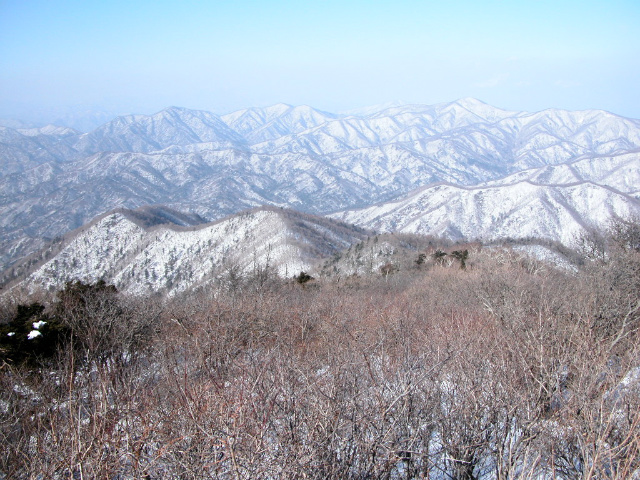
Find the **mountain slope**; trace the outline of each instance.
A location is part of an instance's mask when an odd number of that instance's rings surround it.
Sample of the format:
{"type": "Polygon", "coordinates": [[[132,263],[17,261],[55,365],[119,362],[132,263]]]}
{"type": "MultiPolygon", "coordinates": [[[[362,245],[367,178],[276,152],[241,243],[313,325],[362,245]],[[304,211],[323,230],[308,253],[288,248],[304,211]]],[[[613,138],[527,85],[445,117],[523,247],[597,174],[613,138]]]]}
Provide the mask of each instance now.
{"type": "Polygon", "coordinates": [[[146,153],[164,149],[168,147],[204,143],[208,143],[211,149],[220,149],[238,147],[244,143],[244,139],[224,123],[218,116],[208,112],[198,111],[175,107],[172,107],[150,116],[142,115],[131,115],[117,118],[85,135],[80,136],[74,148],[86,155],[102,152],[135,152],[146,153]]]}
{"type": "Polygon", "coordinates": [[[21,129],[14,129],[6,127],[0,127],[0,178],[10,174],[23,172],[44,163],[52,163],[61,162],[75,158],[77,154],[73,145],[79,133],[62,127],[48,126],[43,128],[21,129]]]}
{"type": "Polygon", "coordinates": [[[487,185],[509,185],[525,180],[535,183],[551,185],[563,185],[585,181],[612,187],[621,192],[629,194],[640,200],[640,151],[634,150],[628,152],[610,156],[599,156],[595,157],[587,156],[568,163],[524,170],[492,182],[487,182],[487,185]]]}
{"type": "Polygon", "coordinates": [[[442,182],[468,187],[492,182],[506,184],[526,180],[545,184],[590,181],[636,195],[640,144],[640,122],[597,110],[574,112],[555,110],[533,113],[506,111],[469,98],[454,102],[435,105],[404,105],[368,111],[360,115],[337,115],[309,108],[279,104],[271,107],[246,109],[220,117],[210,113],[172,107],[156,114],[120,117],[87,134],[57,129],[38,131],[0,129],[0,251],[0,270],[44,245],[46,240],[60,235],[113,208],[162,204],[212,220],[265,203],[319,214],[364,207],[404,195],[419,187],[442,182]],[[636,172],[625,178],[621,172],[636,172]]]}
{"type": "Polygon", "coordinates": [[[252,108],[238,111],[221,117],[232,129],[241,135],[251,145],[276,139],[287,135],[296,134],[338,118],[338,115],[320,111],[308,106],[292,106],[284,104],[278,104],[265,108],[252,108]]]}
{"type": "Polygon", "coordinates": [[[100,217],[65,240],[55,255],[31,273],[15,288],[38,289],[54,289],[63,286],[65,282],[76,280],[92,282],[102,279],[114,284],[121,290],[137,294],[160,292],[176,293],[213,282],[220,282],[229,271],[249,274],[269,267],[283,277],[290,277],[311,267],[320,260],[366,237],[365,231],[331,220],[282,209],[257,209],[229,217],[215,223],[186,228],[170,224],[147,226],[141,218],[149,217],[149,212],[118,211],[100,217]]]}
{"type": "Polygon", "coordinates": [[[640,200],[613,189],[588,182],[563,185],[541,185],[526,181],[503,185],[464,187],[443,184],[422,188],[401,199],[359,210],[350,210],[331,215],[336,219],[384,232],[392,231],[444,236],[454,240],[476,240],[489,241],[506,238],[517,239],[546,239],[570,245],[585,228],[606,227],[612,216],[627,217],[640,214],[640,200]]]}

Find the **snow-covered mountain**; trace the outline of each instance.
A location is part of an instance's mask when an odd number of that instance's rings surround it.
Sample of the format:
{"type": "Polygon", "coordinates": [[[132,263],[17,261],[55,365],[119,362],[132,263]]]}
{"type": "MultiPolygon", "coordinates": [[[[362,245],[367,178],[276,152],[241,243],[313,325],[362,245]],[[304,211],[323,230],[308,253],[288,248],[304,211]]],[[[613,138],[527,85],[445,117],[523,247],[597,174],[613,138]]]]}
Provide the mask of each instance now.
{"type": "Polygon", "coordinates": [[[114,208],[161,204],[212,220],[265,203],[320,214],[365,207],[399,197],[420,188],[440,182],[463,187],[486,185],[498,196],[503,187],[526,180],[545,185],[562,185],[584,181],[611,187],[636,198],[640,144],[640,121],[597,110],[575,112],[552,110],[534,113],[505,111],[470,98],[437,105],[391,105],[349,114],[334,114],[303,106],[278,105],[246,109],[219,117],[211,113],[172,107],[152,115],[133,115],[117,118],[88,133],[50,127],[37,130],[0,127],[0,270],[44,245],[47,239],[61,235],[114,208]]]}
{"type": "Polygon", "coordinates": [[[487,182],[487,185],[507,185],[517,183],[523,180],[527,180],[534,183],[548,185],[565,185],[582,182],[590,182],[611,187],[619,191],[640,199],[640,151],[633,150],[628,153],[623,153],[615,155],[595,156],[585,156],[574,161],[560,164],[524,170],[495,181],[487,182]]]}
{"type": "Polygon", "coordinates": [[[24,288],[28,290],[61,288],[66,282],[78,280],[92,282],[102,279],[114,284],[123,291],[139,294],[166,292],[173,294],[214,282],[219,285],[227,281],[230,273],[237,275],[250,274],[270,268],[284,278],[289,278],[311,267],[319,261],[365,238],[365,231],[328,219],[283,209],[264,208],[244,212],[213,223],[195,226],[179,226],[186,219],[176,219],[177,212],[168,212],[164,209],[130,211],[122,209],[99,217],[86,226],[67,236],[29,275],[12,288],[24,288]]]}
{"type": "Polygon", "coordinates": [[[542,239],[561,242],[566,245],[573,245],[577,237],[586,228],[606,228],[612,217],[628,218],[634,216],[640,218],[640,199],[606,186],[584,181],[574,183],[551,185],[536,184],[528,180],[511,183],[465,187],[443,184],[422,188],[401,199],[359,210],[350,210],[331,215],[336,219],[384,232],[399,232],[416,233],[448,237],[453,240],[471,240],[492,241],[500,239],[542,239]]]}
{"type": "Polygon", "coordinates": [[[146,153],[159,150],[178,145],[207,144],[208,149],[222,149],[238,147],[244,143],[243,138],[224,123],[218,116],[208,112],[198,111],[175,107],[174,106],[150,116],[142,115],[132,115],[119,117],[87,134],[81,135],[74,147],[84,154],[90,154],[102,152],[137,152],[146,153]]]}
{"type": "Polygon", "coordinates": [[[329,121],[336,120],[339,116],[331,113],[320,111],[308,106],[292,106],[284,104],[278,104],[265,108],[253,108],[241,110],[221,117],[232,129],[244,137],[249,144],[256,144],[276,139],[288,135],[294,135],[318,126],[329,121]]]}
{"type": "MultiPolygon", "coordinates": [[[[78,154],[73,147],[79,133],[67,128],[50,125],[42,128],[26,128],[14,129],[7,127],[0,127],[0,180],[11,174],[19,174],[42,164],[62,162],[76,158],[78,154]]],[[[19,177],[14,181],[19,182],[19,177]]]]}

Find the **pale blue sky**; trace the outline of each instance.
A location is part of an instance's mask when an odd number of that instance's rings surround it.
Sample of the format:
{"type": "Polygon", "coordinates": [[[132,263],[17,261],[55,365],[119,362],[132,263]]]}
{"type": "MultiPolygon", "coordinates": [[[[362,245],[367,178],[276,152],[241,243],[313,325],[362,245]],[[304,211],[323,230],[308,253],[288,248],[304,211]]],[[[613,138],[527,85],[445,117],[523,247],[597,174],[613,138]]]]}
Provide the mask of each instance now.
{"type": "Polygon", "coordinates": [[[305,104],[334,112],[397,100],[429,104],[472,96],[499,107],[517,110],[539,110],[552,107],[572,109],[600,108],[640,119],[640,0],[520,1],[373,1],[232,1],[114,1],[0,0],[0,116],[18,116],[37,111],[56,112],[77,109],[105,109],[118,113],[152,113],[172,104],[224,113],[249,106],[264,106],[275,103],[305,104]]]}

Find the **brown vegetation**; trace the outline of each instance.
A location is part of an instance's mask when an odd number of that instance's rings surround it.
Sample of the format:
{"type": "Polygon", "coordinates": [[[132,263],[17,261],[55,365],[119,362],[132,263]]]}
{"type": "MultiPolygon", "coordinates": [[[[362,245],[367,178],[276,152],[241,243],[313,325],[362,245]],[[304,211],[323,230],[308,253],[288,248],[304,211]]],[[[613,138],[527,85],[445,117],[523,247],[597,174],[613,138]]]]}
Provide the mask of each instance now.
{"type": "Polygon", "coordinates": [[[505,250],[468,247],[468,256],[449,263],[427,252],[419,264],[361,277],[316,280],[308,287],[261,276],[254,282],[243,280],[232,288],[204,292],[163,302],[157,299],[128,299],[110,290],[71,286],[49,305],[48,312],[73,331],[75,340],[57,353],[55,364],[39,367],[5,362],[0,373],[1,470],[7,478],[64,478],[397,479],[432,478],[455,479],[516,478],[633,479],[640,473],[640,371],[638,327],[640,319],[640,253],[633,223],[622,224],[603,255],[588,261],[578,274],[527,262],[505,250]]]}

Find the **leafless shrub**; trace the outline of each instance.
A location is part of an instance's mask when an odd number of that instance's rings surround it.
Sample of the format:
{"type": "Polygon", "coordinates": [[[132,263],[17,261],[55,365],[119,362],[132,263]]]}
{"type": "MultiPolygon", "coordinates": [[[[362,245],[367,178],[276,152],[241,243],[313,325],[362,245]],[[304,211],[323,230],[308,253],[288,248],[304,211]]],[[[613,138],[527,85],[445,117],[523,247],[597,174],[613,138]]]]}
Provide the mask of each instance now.
{"type": "Polygon", "coordinates": [[[635,249],[622,247],[603,262],[592,262],[575,274],[549,268],[532,269],[507,252],[470,250],[474,268],[461,269],[435,265],[402,268],[386,278],[376,275],[314,281],[315,288],[302,288],[292,282],[242,280],[237,289],[205,289],[163,302],[151,299],[134,301],[120,296],[84,297],[64,309],[85,348],[63,350],[52,369],[29,369],[6,365],[0,367],[0,436],[6,454],[0,459],[0,471],[8,478],[85,478],[286,479],[443,478],[458,479],[561,478],[623,479],[637,477],[640,467],[640,374],[635,283],[637,279],[635,249]],[[96,322],[80,332],[87,319],[96,322]]]}

